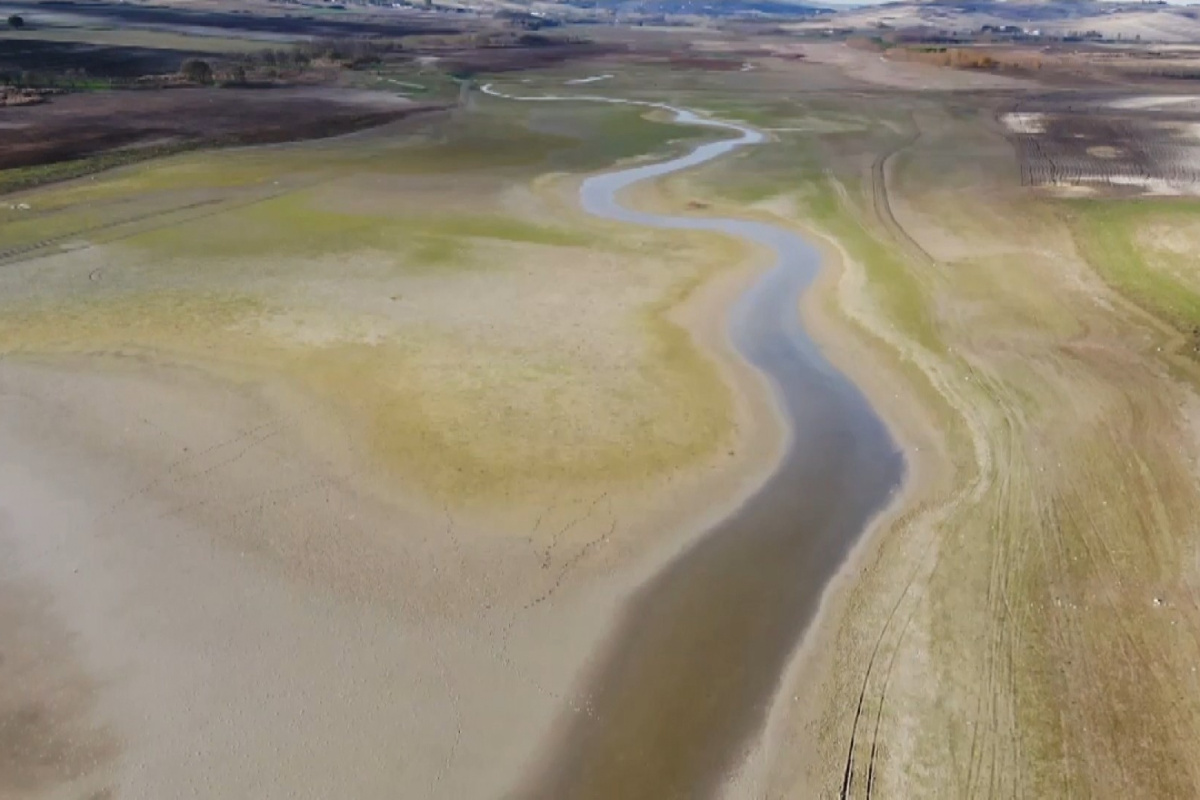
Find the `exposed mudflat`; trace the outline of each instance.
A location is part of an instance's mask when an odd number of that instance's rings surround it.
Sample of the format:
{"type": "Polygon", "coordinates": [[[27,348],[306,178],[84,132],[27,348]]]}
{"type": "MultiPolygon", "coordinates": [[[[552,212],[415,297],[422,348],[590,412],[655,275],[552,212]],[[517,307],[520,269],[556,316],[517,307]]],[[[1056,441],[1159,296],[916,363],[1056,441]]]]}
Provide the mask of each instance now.
{"type": "Polygon", "coordinates": [[[634,798],[695,797],[717,790],[720,778],[737,765],[749,737],[763,724],[780,678],[806,624],[813,618],[824,589],[871,518],[881,508],[902,477],[903,462],[888,432],[860,392],[825,359],[799,323],[800,298],[819,270],[819,254],[797,234],[761,222],[665,216],[631,211],[618,204],[617,194],[635,184],[701,164],[762,140],[758,131],[670,109],[680,121],[739,131],[741,137],[703,145],[674,160],[590,178],[581,187],[582,205],[592,214],[645,226],[709,230],[744,239],[773,252],[775,263],[736,306],[731,336],[739,352],[771,379],[792,435],[783,461],[762,489],[636,593],[547,753],[543,770],[520,794],[548,798],[634,798]]]}
{"type": "MultiPolygon", "coordinates": [[[[395,126],[355,139],[185,155],[23,193],[0,211],[9,259],[0,275],[0,536],[6,568],[1,571],[4,747],[18,796],[39,797],[479,797],[513,785],[573,696],[572,686],[623,599],[709,519],[745,496],[779,457],[778,431],[762,380],[734,356],[720,324],[749,271],[744,248],[703,232],[660,232],[589,219],[571,210],[576,181],[544,174],[539,148],[575,149],[578,138],[542,137],[494,106],[461,120],[430,120],[426,138],[395,126]]],[[[615,116],[647,152],[664,125],[615,116]]],[[[571,115],[561,116],[563,131],[581,127],[571,115]]]]}

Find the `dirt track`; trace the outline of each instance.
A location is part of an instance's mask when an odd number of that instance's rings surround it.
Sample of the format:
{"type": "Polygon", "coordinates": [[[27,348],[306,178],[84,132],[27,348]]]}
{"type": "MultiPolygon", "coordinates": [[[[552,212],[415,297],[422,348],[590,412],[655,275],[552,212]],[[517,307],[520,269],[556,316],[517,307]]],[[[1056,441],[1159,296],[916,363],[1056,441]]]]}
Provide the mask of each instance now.
{"type": "MultiPolygon", "coordinates": [[[[1200,782],[1196,759],[1197,547],[1193,522],[1200,504],[1196,474],[1199,408],[1193,343],[1113,289],[1081,254],[1069,216],[1101,203],[1069,204],[1023,187],[1011,131],[1000,129],[992,113],[1021,92],[1009,86],[986,97],[923,92],[813,91],[796,97],[779,122],[782,154],[766,148],[741,165],[674,188],[677,203],[702,202],[717,213],[753,189],[766,215],[831,232],[830,255],[845,267],[828,291],[835,300],[808,308],[840,362],[900,426],[921,479],[907,506],[861,551],[828,603],[828,615],[781,691],[761,758],[752,757],[729,797],[1193,797],[1200,782]],[[861,128],[827,135],[807,133],[823,120],[859,121],[861,128]]],[[[1149,127],[1188,120],[1186,105],[1128,91],[1100,97],[1091,89],[1070,103],[1072,113],[1137,120],[1149,127]]],[[[1195,280],[1195,208],[1178,199],[1145,235],[1171,251],[1163,266],[1195,280]]],[[[1150,215],[1158,201],[1112,200],[1150,215]]],[[[807,67],[777,65],[798,84],[807,67]]],[[[1073,132],[1099,136],[1111,127],[1094,126],[1073,132]]]]}
{"type": "MultiPolygon", "coordinates": [[[[1081,265],[1053,227],[1002,188],[1006,154],[998,135],[968,134],[960,122],[954,140],[965,161],[947,159],[937,138],[911,142],[903,171],[884,174],[891,215],[876,222],[900,241],[916,240],[931,259],[911,258],[911,270],[937,298],[939,329],[962,364],[930,359],[924,368],[939,392],[961,411],[959,477],[954,488],[918,505],[896,524],[889,553],[906,552],[902,571],[885,559],[867,568],[870,579],[890,586],[873,603],[873,636],[855,636],[860,679],[846,688],[843,703],[855,709],[840,742],[840,797],[1063,795],[1189,797],[1197,775],[1187,767],[1194,727],[1181,712],[1194,679],[1184,668],[1195,649],[1196,611],[1187,595],[1194,567],[1191,551],[1184,522],[1199,502],[1188,465],[1192,421],[1188,388],[1165,377],[1138,343],[1150,340],[1167,353],[1163,328],[1111,292],[1081,265]],[[970,258],[957,256],[946,231],[971,229],[970,258]],[[963,189],[938,189],[943,180],[983,164],[986,178],[956,178],[963,189]],[[990,235],[968,226],[986,208],[990,235]],[[937,756],[934,741],[962,742],[937,756]],[[1147,745],[1129,747],[1130,735],[1147,745]]],[[[925,112],[920,125],[946,137],[947,118],[925,112]]]]}

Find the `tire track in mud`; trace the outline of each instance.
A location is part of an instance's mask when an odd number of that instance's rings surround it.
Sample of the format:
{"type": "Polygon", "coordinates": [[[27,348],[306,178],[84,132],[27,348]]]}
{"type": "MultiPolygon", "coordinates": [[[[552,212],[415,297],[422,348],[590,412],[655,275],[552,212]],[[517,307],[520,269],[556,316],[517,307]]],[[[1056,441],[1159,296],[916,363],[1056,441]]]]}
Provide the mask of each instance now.
{"type": "MultiPolygon", "coordinates": [[[[1187,632],[1155,642],[1131,609],[1131,593],[1157,609],[1164,579],[1181,559],[1176,552],[1155,553],[1154,531],[1180,531],[1179,506],[1170,508],[1164,483],[1170,460],[1151,449],[1148,439],[1176,434],[1154,431],[1149,377],[1131,378],[1133,354],[1112,343],[1113,329],[1140,342],[1138,352],[1170,351],[1177,334],[1119,295],[1098,290],[1107,310],[1135,325],[1138,335],[1068,306],[1078,329],[1065,340],[1018,339],[1004,356],[1030,366],[1038,385],[1070,409],[1079,397],[1089,398],[1093,419],[1062,420],[1029,400],[1038,394],[982,348],[994,346],[995,333],[955,340],[955,355],[942,366],[969,369],[969,391],[961,384],[943,393],[962,416],[982,419],[984,435],[975,440],[977,490],[945,499],[943,515],[922,518],[911,541],[933,553],[931,575],[942,573],[933,594],[910,582],[878,599],[879,637],[863,637],[855,647],[870,674],[847,687],[842,720],[852,739],[830,778],[842,798],[883,797],[922,782],[894,752],[888,765],[887,735],[900,738],[916,719],[957,734],[949,750],[937,755],[936,789],[955,797],[1077,796],[1100,791],[1151,791],[1157,796],[1187,796],[1185,759],[1173,750],[1191,719],[1182,720],[1186,703],[1165,704],[1148,714],[1129,701],[1156,698],[1155,681],[1169,685],[1158,697],[1180,697],[1179,675],[1165,672],[1173,654],[1164,642],[1178,643],[1187,632]],[[957,647],[964,651],[926,671],[916,652],[920,640],[903,636],[905,615],[920,602],[937,614],[956,613],[959,600],[975,629],[957,647]],[[889,699],[888,664],[902,646],[898,663],[915,665],[926,684],[889,699]],[[946,690],[947,712],[915,707],[943,675],[953,682],[946,690]],[[1129,562],[1139,557],[1171,565],[1148,578],[1129,562]],[[924,594],[925,599],[905,599],[889,617],[894,592],[924,594]],[[1139,755],[1134,736],[1151,745],[1153,756],[1139,755]],[[910,716],[887,719],[889,701],[910,716]],[[1162,767],[1149,774],[1138,772],[1151,762],[1162,767]],[[1136,503],[1139,512],[1118,517],[1136,503]],[[953,595],[940,593],[957,581],[953,595]]],[[[1031,183],[1026,158],[1019,163],[1024,184],[1031,183]]],[[[997,120],[993,133],[1014,141],[997,120]]],[[[1175,612],[1164,598],[1160,616],[1175,612]]],[[[925,625],[920,612],[912,634],[925,625]]],[[[1036,147],[1036,138],[1015,145],[1036,147]]]]}
{"type": "MultiPolygon", "coordinates": [[[[105,245],[145,233],[169,228],[245,209],[292,194],[311,189],[337,180],[337,176],[319,176],[294,183],[278,190],[255,194],[240,200],[231,200],[225,197],[210,198],[151,212],[131,216],[96,225],[86,226],[58,235],[27,244],[0,250],[0,267],[62,253],[88,249],[105,245]],[[131,225],[133,230],[120,232],[97,241],[84,241],[80,246],[67,249],[60,248],[50,253],[44,251],[71,241],[122,228],[131,225]],[[202,211],[196,214],[186,214],[190,211],[202,211]]],[[[98,281],[104,271],[98,268],[89,274],[89,280],[98,281]]]]}
{"type": "MultiPolygon", "coordinates": [[[[0,251],[0,266],[7,266],[53,255],[99,247],[153,231],[162,230],[245,209],[320,185],[327,180],[316,180],[234,202],[221,198],[208,199],[79,229],[30,244],[0,251]],[[127,226],[133,226],[132,230],[120,232],[97,241],[87,241],[79,246],[66,249],[60,248],[50,253],[44,251],[72,240],[118,229],[127,226]],[[190,211],[202,211],[195,214],[186,214],[190,211]],[[147,222],[156,224],[142,225],[147,222]]],[[[98,281],[104,270],[96,269],[89,273],[89,280],[98,281]]]]}
{"type": "Polygon", "coordinates": [[[893,148],[877,156],[872,162],[871,171],[872,202],[875,215],[884,226],[899,242],[921,258],[928,266],[937,262],[932,255],[899,223],[894,214],[888,190],[888,176],[889,166],[900,153],[916,144],[922,136],[922,132],[914,114],[909,114],[913,132],[908,138],[893,148]]]}
{"type": "MultiPolygon", "coordinates": [[[[158,219],[180,213],[213,205],[222,202],[217,199],[208,199],[149,213],[76,229],[64,234],[44,239],[25,245],[13,247],[0,251],[0,266],[33,259],[43,256],[43,251],[81,237],[86,237],[125,226],[158,219]]],[[[100,243],[90,243],[71,250],[86,249],[100,243]]],[[[125,237],[117,236],[104,242],[113,241],[125,237]]],[[[143,231],[139,230],[124,235],[129,236],[143,231]]],[[[178,224],[174,220],[168,224],[178,224]]],[[[66,252],[60,249],[56,252],[66,252]]],[[[200,217],[189,217],[193,219],[200,217]]]]}
{"type": "MultiPolygon", "coordinates": [[[[994,491],[999,474],[996,445],[987,431],[993,429],[964,414],[973,453],[975,476],[950,496],[916,508],[896,524],[898,530],[924,531],[924,542],[912,570],[875,639],[864,672],[851,722],[838,792],[839,800],[874,797],[881,771],[880,752],[886,748],[884,716],[893,669],[913,619],[924,598],[923,586],[933,579],[941,565],[941,549],[949,530],[948,522],[958,514],[978,507],[994,491]],[[862,733],[865,725],[872,726],[869,735],[862,733]],[[865,770],[860,763],[865,749],[865,770]],[[886,655],[886,668],[878,669],[886,655]],[[874,709],[873,723],[866,717],[874,709]]],[[[922,134],[914,115],[914,134],[873,160],[871,171],[871,209],[882,228],[926,267],[937,267],[937,260],[909,234],[892,213],[888,182],[890,162],[897,154],[917,144],[922,134]]],[[[981,389],[994,402],[1003,392],[1001,386],[987,374],[973,369],[967,377],[973,387],[969,391],[929,359],[910,352],[910,358],[954,408],[967,408],[980,399],[975,390],[981,389]]],[[[965,785],[958,783],[959,794],[972,797],[981,715],[977,708],[965,785]]],[[[1005,558],[993,562],[992,598],[1000,595],[993,590],[1008,583],[1001,566],[1010,563],[1005,558]]],[[[1019,404],[1011,403],[989,408],[989,414],[998,411],[1006,426],[1019,404]]],[[[912,343],[902,343],[860,320],[867,328],[903,353],[912,343]]],[[[1004,660],[1011,664],[1012,650],[1009,646],[1004,660]]],[[[998,773],[993,767],[988,777],[994,782],[998,773]]],[[[995,795],[998,787],[990,785],[988,795],[995,795]]],[[[988,751],[994,756],[999,752],[994,745],[988,751]]],[[[842,202],[849,202],[843,191],[842,202]]]]}
{"type": "MultiPolygon", "coordinates": [[[[885,640],[896,624],[901,605],[913,598],[911,594],[928,554],[936,546],[936,541],[930,540],[887,617],[875,641],[865,669],[851,725],[838,800],[851,800],[855,786],[856,770],[855,758],[859,742],[859,732],[866,709],[869,687],[876,676],[875,667],[885,640]]],[[[895,217],[891,204],[888,187],[888,166],[897,155],[917,143],[923,135],[914,115],[910,114],[912,134],[892,148],[878,155],[872,162],[870,173],[872,209],[877,220],[895,240],[927,264],[936,263],[932,255],[911,236],[895,217]]],[[[881,678],[883,686],[876,701],[876,709],[870,739],[863,796],[869,799],[873,793],[877,776],[881,723],[893,666],[917,606],[914,601],[903,616],[897,641],[892,647],[886,669],[881,678]]]]}

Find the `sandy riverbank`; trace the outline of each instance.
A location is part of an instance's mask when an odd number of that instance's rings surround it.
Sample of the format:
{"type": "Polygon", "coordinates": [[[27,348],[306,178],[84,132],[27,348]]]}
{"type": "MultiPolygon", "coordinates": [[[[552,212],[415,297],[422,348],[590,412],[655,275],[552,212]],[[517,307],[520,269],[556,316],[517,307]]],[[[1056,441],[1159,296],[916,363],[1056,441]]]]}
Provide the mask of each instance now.
{"type": "MultiPolygon", "coordinates": [[[[821,777],[829,771],[818,743],[831,735],[826,714],[831,681],[843,686],[860,678],[846,661],[855,655],[842,650],[839,640],[844,632],[838,623],[848,619],[864,622],[851,606],[852,593],[863,582],[872,580],[894,594],[913,578],[908,561],[890,561],[880,556],[903,539],[903,531],[937,495],[950,488],[943,436],[930,412],[898,372],[894,356],[882,351],[880,342],[891,344],[884,318],[871,304],[862,288],[865,277],[860,266],[835,242],[809,227],[803,233],[821,249],[823,271],[799,309],[809,330],[824,352],[869,398],[904,451],[908,467],[903,487],[868,527],[823,595],[819,611],[782,677],[769,719],[756,746],[725,788],[725,797],[756,797],[786,788],[816,795],[828,790],[821,777]]],[[[887,625],[885,619],[873,619],[868,623],[871,630],[887,625]]]]}
{"type": "Polygon", "coordinates": [[[865,287],[865,272],[836,241],[798,220],[794,207],[726,207],[706,199],[697,207],[689,176],[683,175],[662,182],[640,186],[630,192],[630,200],[639,207],[670,214],[686,213],[758,219],[798,231],[821,252],[821,271],[797,308],[808,331],[826,356],[865,394],[905,453],[908,468],[902,488],[865,531],[824,593],[817,614],[783,675],[765,727],[742,764],[723,789],[727,798],[756,797],[783,787],[815,796],[828,789],[821,777],[827,771],[818,742],[830,734],[822,731],[830,688],[826,682],[854,680],[858,674],[843,663],[849,654],[841,651],[839,621],[849,618],[851,593],[860,582],[871,579],[894,589],[912,576],[904,569],[893,569],[879,554],[904,536],[895,536],[935,497],[949,488],[944,436],[922,399],[911,391],[911,382],[899,373],[894,350],[904,351],[905,343],[894,336],[884,315],[874,306],[865,287]]]}
{"type": "Polygon", "coordinates": [[[450,508],[435,516],[382,497],[388,478],[375,473],[321,402],[279,380],[233,381],[168,356],[0,360],[0,467],[4,478],[2,542],[11,555],[3,624],[23,644],[18,658],[5,661],[4,713],[31,721],[14,733],[14,751],[28,754],[6,789],[23,796],[54,797],[112,790],[118,797],[204,796],[385,797],[401,790],[425,797],[485,796],[515,779],[571,696],[578,672],[609,627],[621,600],[692,537],[725,513],[761,481],[779,456],[779,424],[763,382],[728,349],[723,312],[756,272],[749,264],[716,275],[673,313],[716,360],[735,393],[737,444],[714,461],[586,507],[554,509],[547,498],[529,498],[502,519],[537,519],[543,502],[547,523],[497,531],[450,508]]]}
{"type": "Polygon", "coordinates": [[[597,486],[596,497],[557,508],[555,496],[512,497],[491,522],[479,509],[437,508],[388,495],[387,484],[321,402],[281,379],[232,383],[179,353],[41,366],[7,363],[4,376],[12,392],[35,400],[8,423],[14,485],[36,502],[13,507],[14,539],[27,545],[37,527],[57,530],[59,553],[92,551],[104,566],[88,578],[65,579],[46,552],[24,550],[19,562],[42,594],[75,601],[56,600],[65,629],[80,633],[79,681],[95,688],[95,716],[108,758],[91,772],[62,765],[57,779],[111,785],[137,797],[163,794],[182,781],[234,795],[256,780],[252,770],[220,770],[222,762],[253,764],[268,758],[280,768],[262,781],[273,792],[319,796],[344,769],[362,776],[361,797],[398,785],[426,796],[473,796],[510,783],[532,759],[555,717],[592,713],[577,693],[579,675],[627,597],[690,541],[726,515],[771,472],[781,456],[782,422],[760,376],[733,354],[726,330],[727,309],[755,274],[756,255],[741,267],[715,274],[671,315],[716,362],[734,397],[735,442],[728,453],[634,489],[597,486]],[[163,667],[189,650],[203,655],[199,672],[163,667]],[[43,505],[79,507],[77,516],[40,520],[43,505]],[[186,737],[168,735],[171,719],[189,719],[202,716],[186,737]],[[148,584],[124,572],[137,560],[161,581],[148,584]],[[155,774],[129,763],[175,764],[183,758],[187,767],[155,774]],[[205,608],[201,623],[180,631],[170,622],[205,608]],[[44,406],[72,422],[61,430],[38,415],[44,406]],[[328,642],[334,653],[310,659],[305,642],[328,642]],[[129,615],[128,608],[157,608],[158,625],[129,615]],[[85,596],[108,613],[87,617],[85,596]],[[315,724],[303,722],[313,702],[322,708],[315,724]],[[104,514],[82,525],[90,509],[110,506],[104,514]],[[183,569],[196,584],[166,578],[183,569]],[[363,711],[379,695],[395,702],[363,711]],[[181,694],[208,700],[179,706],[181,694]],[[310,755],[335,740],[323,759],[310,755]],[[189,740],[199,747],[185,758],[189,740]]]}

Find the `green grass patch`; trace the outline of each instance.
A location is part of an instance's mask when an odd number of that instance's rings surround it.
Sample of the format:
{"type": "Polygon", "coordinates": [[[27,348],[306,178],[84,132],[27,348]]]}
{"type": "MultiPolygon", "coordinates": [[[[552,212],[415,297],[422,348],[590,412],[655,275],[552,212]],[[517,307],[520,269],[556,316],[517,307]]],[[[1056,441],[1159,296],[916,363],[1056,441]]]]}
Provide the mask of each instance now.
{"type": "MultiPolygon", "coordinates": [[[[544,157],[549,169],[568,171],[590,171],[609,167],[619,159],[668,152],[672,142],[696,142],[719,137],[707,129],[670,122],[665,115],[655,120],[647,117],[653,111],[649,108],[592,102],[586,100],[538,103],[488,98],[482,101],[488,113],[516,128],[509,136],[525,141],[544,157]]],[[[514,88],[501,85],[500,89],[518,94],[572,94],[559,87],[548,87],[544,90],[522,86],[514,88]]]]}
{"type": "Polygon", "coordinates": [[[176,144],[151,146],[111,152],[85,158],[42,165],[0,170],[0,194],[16,192],[55,182],[72,179],[139,162],[177,153],[194,148],[197,144],[176,144]]]}
{"type": "Polygon", "coordinates": [[[495,215],[470,215],[452,216],[448,215],[425,218],[405,218],[401,224],[410,231],[422,231],[427,234],[457,237],[485,238],[498,240],[555,246],[586,246],[594,242],[592,237],[570,230],[531,223],[514,218],[495,215]]]}
{"type": "Polygon", "coordinates": [[[1146,310],[1182,331],[1192,334],[1200,327],[1200,294],[1180,280],[1150,263],[1144,248],[1137,241],[1138,227],[1147,224],[1200,223],[1200,206],[1192,201],[1102,200],[1069,201],[1067,219],[1079,252],[1112,287],[1146,310]]]}
{"type": "Polygon", "coordinates": [[[762,100],[758,102],[747,102],[731,97],[722,96],[718,98],[703,98],[701,107],[717,118],[741,121],[753,126],[765,128],[787,124],[804,115],[804,108],[800,103],[793,101],[780,101],[762,100]]]}
{"type": "Polygon", "coordinates": [[[218,225],[207,219],[153,231],[128,239],[130,245],[164,254],[189,253],[218,258],[243,258],[269,256],[318,257],[363,250],[377,250],[394,253],[411,266],[458,263],[472,240],[494,240],[552,246],[587,246],[593,239],[575,232],[498,215],[393,216],[381,214],[353,213],[320,206],[320,196],[313,192],[295,192],[225,213],[218,225]]]}
{"type": "Polygon", "coordinates": [[[673,142],[692,142],[713,138],[719,138],[725,134],[714,135],[713,131],[695,126],[681,125],[666,121],[665,115],[662,119],[647,119],[647,109],[634,107],[618,107],[607,109],[599,125],[590,129],[585,140],[586,149],[593,159],[612,160],[662,151],[673,142]]]}
{"type": "Polygon", "coordinates": [[[874,236],[845,208],[827,179],[815,186],[807,197],[806,204],[812,220],[841,244],[855,261],[862,264],[873,292],[887,317],[924,348],[935,353],[942,353],[943,345],[928,306],[925,292],[896,251],[896,244],[886,244],[874,236]]]}
{"type": "Polygon", "coordinates": [[[549,153],[571,147],[574,143],[568,138],[533,133],[501,124],[490,128],[484,125],[469,125],[446,136],[380,152],[371,157],[370,162],[377,169],[398,174],[419,174],[457,172],[496,168],[532,165],[542,162],[549,153]]]}
{"type": "Polygon", "coordinates": [[[431,71],[417,71],[391,65],[384,65],[369,71],[352,71],[347,73],[345,77],[353,87],[389,92],[425,100],[454,100],[460,94],[460,85],[452,78],[444,73],[431,71]]]}

